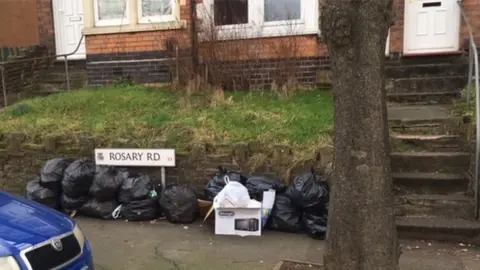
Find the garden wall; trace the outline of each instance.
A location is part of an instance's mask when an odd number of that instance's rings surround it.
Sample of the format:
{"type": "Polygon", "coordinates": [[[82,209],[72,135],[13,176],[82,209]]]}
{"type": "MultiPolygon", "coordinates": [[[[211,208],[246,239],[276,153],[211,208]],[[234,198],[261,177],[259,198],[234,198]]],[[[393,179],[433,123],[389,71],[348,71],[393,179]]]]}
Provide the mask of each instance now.
{"type": "MultiPolygon", "coordinates": [[[[226,143],[215,145],[200,143],[192,143],[184,152],[177,151],[177,167],[166,169],[167,183],[183,183],[188,184],[199,192],[203,193],[203,187],[216,171],[218,166],[246,172],[255,172],[263,175],[267,175],[281,179],[288,183],[294,176],[309,171],[311,167],[315,167],[320,174],[332,160],[332,151],[328,147],[309,154],[295,152],[291,147],[284,145],[278,145],[269,147],[257,142],[242,142],[240,143],[226,143]]],[[[0,187],[10,192],[24,194],[26,183],[34,179],[42,166],[47,160],[56,157],[88,157],[93,158],[94,147],[105,147],[102,143],[100,138],[88,137],[73,138],[58,136],[50,136],[42,138],[30,138],[24,133],[10,133],[2,136],[0,140],[0,187]]],[[[155,182],[160,183],[160,168],[135,168],[135,170],[149,173],[155,182]]],[[[136,148],[136,142],[120,139],[108,147],[123,148],[136,148]]],[[[169,147],[163,141],[158,141],[153,145],[157,148],[169,147]]]]}
{"type": "MultiPolygon", "coordinates": [[[[5,62],[0,62],[0,69],[3,69],[3,73],[6,91],[8,99],[8,105],[29,96],[35,91],[40,79],[45,73],[51,62],[51,61],[47,56],[47,48],[40,46],[34,46],[23,51],[22,54],[16,57],[12,58],[5,62]]],[[[4,101],[2,97],[0,100],[0,105],[4,107],[4,101]]],[[[3,86],[0,83],[0,92],[3,86]]],[[[0,80],[2,79],[0,74],[0,80]]]]}

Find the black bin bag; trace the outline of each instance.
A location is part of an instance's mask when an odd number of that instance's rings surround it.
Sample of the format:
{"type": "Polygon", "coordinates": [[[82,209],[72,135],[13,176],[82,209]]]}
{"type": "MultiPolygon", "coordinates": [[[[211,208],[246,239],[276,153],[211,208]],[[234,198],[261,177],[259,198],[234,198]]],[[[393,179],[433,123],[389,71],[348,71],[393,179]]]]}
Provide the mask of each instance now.
{"type": "Polygon", "coordinates": [[[61,193],[61,183],[63,179],[65,169],[75,160],[71,158],[55,158],[47,161],[41,169],[40,172],[40,184],[44,187],[48,188],[59,194],[61,193]]]}
{"type": "Polygon", "coordinates": [[[40,182],[37,178],[36,180],[31,181],[27,184],[26,191],[27,198],[34,201],[42,204],[54,209],[59,209],[60,197],[60,195],[47,188],[40,186],[40,182]]]}
{"type": "Polygon", "coordinates": [[[122,206],[122,217],[127,220],[132,221],[144,221],[153,220],[159,217],[160,213],[160,209],[157,198],[145,198],[147,199],[132,201],[122,206]]]}
{"type": "Polygon", "coordinates": [[[147,175],[134,175],[125,180],[121,186],[118,192],[118,197],[117,195],[118,201],[122,204],[127,204],[134,200],[142,200],[147,198],[150,196],[150,192],[155,189],[154,188],[149,176],[147,175]]]}
{"type": "Polygon", "coordinates": [[[115,200],[116,193],[125,180],[127,179],[129,175],[127,171],[123,170],[118,170],[112,166],[97,166],[93,182],[89,192],[90,195],[94,197],[97,201],[102,202],[113,200],[115,200]]]}
{"type": "Polygon", "coordinates": [[[194,191],[189,187],[185,185],[171,185],[166,188],[160,198],[160,208],[167,218],[171,223],[179,223],[186,224],[194,222],[196,218],[198,211],[198,200],[196,195],[194,191]]]}
{"type": "Polygon", "coordinates": [[[64,172],[64,176],[62,182],[63,193],[71,198],[75,198],[87,196],[95,175],[95,171],[96,167],[93,161],[85,158],[81,158],[73,162],[66,168],[64,172]]]}
{"type": "Polygon", "coordinates": [[[284,194],[278,194],[275,198],[275,202],[271,214],[269,222],[267,224],[267,229],[282,231],[287,232],[298,233],[302,232],[301,214],[302,214],[301,210],[293,204],[289,197],[284,194]]]}
{"type": "Polygon", "coordinates": [[[64,211],[68,213],[73,211],[76,210],[80,209],[87,200],[87,197],[83,196],[83,197],[72,198],[65,194],[62,194],[61,197],[61,206],[64,211]]]}
{"type": "Polygon", "coordinates": [[[263,192],[271,189],[276,191],[276,193],[280,193],[284,191],[286,187],[285,184],[277,180],[269,178],[265,176],[250,176],[247,180],[245,185],[248,191],[251,198],[261,202],[263,199],[263,192]]]}
{"type": "Polygon", "coordinates": [[[102,219],[106,220],[113,219],[113,215],[112,214],[114,210],[118,207],[118,203],[115,201],[98,202],[95,198],[91,198],[83,204],[81,208],[79,209],[79,213],[85,216],[102,219]]]}
{"type": "Polygon", "coordinates": [[[303,228],[307,235],[313,238],[313,239],[324,240],[326,235],[327,229],[328,216],[328,212],[320,213],[312,213],[304,212],[302,218],[302,222],[303,228]]]}
{"type": "Polygon", "coordinates": [[[318,179],[316,175],[314,170],[312,168],[312,171],[301,176],[295,178],[293,182],[287,189],[285,194],[292,200],[292,202],[303,210],[307,210],[309,208],[315,208],[313,209],[323,208],[329,201],[329,189],[327,183],[318,179]]]}
{"type": "Polygon", "coordinates": [[[226,186],[225,180],[225,176],[228,176],[229,180],[239,182],[244,185],[249,177],[248,175],[233,171],[229,171],[222,167],[218,167],[218,171],[207,184],[204,189],[205,200],[213,201],[214,197],[226,186]]]}

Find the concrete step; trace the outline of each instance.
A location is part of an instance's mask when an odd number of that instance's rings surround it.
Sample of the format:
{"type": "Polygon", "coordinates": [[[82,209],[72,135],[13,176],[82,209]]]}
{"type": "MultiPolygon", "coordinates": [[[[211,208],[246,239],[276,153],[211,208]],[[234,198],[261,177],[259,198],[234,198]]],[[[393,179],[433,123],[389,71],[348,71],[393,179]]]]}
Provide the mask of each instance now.
{"type": "Polygon", "coordinates": [[[469,220],[473,218],[474,210],[474,199],[461,194],[455,195],[430,195],[410,194],[412,195],[396,196],[395,200],[396,216],[430,216],[461,219],[469,220]]]}
{"type": "Polygon", "coordinates": [[[443,217],[397,217],[396,221],[398,234],[400,238],[405,239],[440,241],[469,244],[480,245],[480,222],[467,220],[442,218],[443,217]]]}
{"type": "Polygon", "coordinates": [[[456,92],[446,91],[448,92],[434,92],[436,93],[428,92],[402,93],[387,93],[387,101],[392,102],[400,102],[409,105],[419,105],[442,104],[452,104],[454,100],[456,100],[460,97],[460,93],[456,92]]]}
{"type": "Polygon", "coordinates": [[[392,131],[397,133],[416,134],[443,135],[460,134],[466,126],[464,117],[456,116],[452,116],[451,113],[452,109],[449,107],[438,105],[421,105],[399,106],[388,106],[388,118],[389,126],[392,131]]]}
{"type": "Polygon", "coordinates": [[[391,160],[392,172],[424,172],[453,173],[464,173],[468,171],[470,160],[470,154],[466,152],[395,152],[391,154],[391,160]]]}
{"type": "Polygon", "coordinates": [[[390,143],[392,151],[397,152],[416,152],[420,151],[439,152],[447,152],[464,151],[468,149],[468,145],[462,137],[458,135],[430,135],[414,134],[392,133],[390,136],[391,140],[390,143]]]}
{"type": "Polygon", "coordinates": [[[414,94],[418,92],[443,93],[448,92],[455,93],[459,93],[463,89],[467,82],[467,78],[464,74],[463,76],[450,76],[428,77],[417,77],[409,78],[391,79],[387,79],[385,88],[387,94],[406,94],[410,93],[414,94]]]}
{"type": "Polygon", "coordinates": [[[394,183],[397,196],[398,195],[417,194],[444,195],[461,194],[467,192],[469,185],[469,181],[463,174],[441,173],[416,173],[408,172],[406,173],[393,173],[392,176],[394,183]]]}

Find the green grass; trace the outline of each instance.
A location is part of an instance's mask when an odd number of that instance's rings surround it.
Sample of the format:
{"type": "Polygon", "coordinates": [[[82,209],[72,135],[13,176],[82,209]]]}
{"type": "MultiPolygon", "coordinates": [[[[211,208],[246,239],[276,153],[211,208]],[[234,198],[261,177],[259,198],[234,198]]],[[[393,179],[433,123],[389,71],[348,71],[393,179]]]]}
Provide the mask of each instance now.
{"type": "Polygon", "coordinates": [[[467,116],[471,116],[473,120],[477,117],[475,115],[476,105],[475,107],[476,99],[476,95],[475,86],[473,85],[469,88],[471,89],[464,88],[461,92],[461,97],[459,100],[455,101],[452,112],[454,115],[467,116]],[[466,97],[468,89],[469,91],[470,89],[470,104],[467,105],[466,101],[466,97]]]}
{"type": "Polygon", "coordinates": [[[110,87],[75,91],[27,100],[9,107],[0,112],[0,131],[5,133],[15,131],[26,133],[30,138],[47,135],[71,135],[88,134],[94,136],[101,135],[107,143],[123,138],[127,139],[134,138],[144,147],[161,138],[166,139],[170,145],[180,147],[192,141],[217,142],[228,141],[232,142],[256,140],[270,144],[283,143],[302,148],[310,148],[329,141],[330,135],[333,128],[333,110],[331,93],[323,91],[307,91],[294,94],[287,99],[273,93],[247,92],[225,92],[225,98],[214,100],[216,105],[212,105],[213,96],[202,94],[187,95],[163,89],[157,89],[135,86],[122,88],[110,87]]]}

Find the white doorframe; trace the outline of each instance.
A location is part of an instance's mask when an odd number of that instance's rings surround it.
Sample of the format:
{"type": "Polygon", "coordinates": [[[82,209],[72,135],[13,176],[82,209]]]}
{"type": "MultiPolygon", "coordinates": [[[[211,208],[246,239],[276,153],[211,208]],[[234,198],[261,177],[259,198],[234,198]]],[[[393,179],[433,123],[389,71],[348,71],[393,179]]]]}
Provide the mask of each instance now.
{"type": "Polygon", "coordinates": [[[388,34],[386,42],[385,55],[385,56],[389,56],[390,50],[390,29],[389,27],[388,34]]]}
{"type": "MultiPolygon", "coordinates": [[[[62,43],[66,40],[62,39],[64,32],[63,27],[64,19],[62,16],[63,12],[60,7],[60,2],[65,0],[52,0],[52,10],[54,23],[54,27],[55,45],[57,55],[62,54],[68,54],[74,51],[66,51],[65,45],[62,43]]],[[[68,60],[82,60],[86,59],[86,53],[77,53],[67,57],[68,60]]],[[[58,60],[63,60],[65,57],[58,57],[58,60]]],[[[80,2],[83,6],[83,0],[75,0],[80,2]]],[[[79,46],[85,46],[85,40],[82,40],[84,44],[79,46]]],[[[80,49],[77,51],[81,51],[80,49]]]]}
{"type": "Polygon", "coordinates": [[[404,0],[404,16],[403,49],[404,55],[421,54],[431,54],[442,53],[455,52],[459,50],[460,36],[461,15],[459,7],[456,0],[404,0]],[[409,33],[409,27],[408,23],[414,23],[409,19],[410,13],[409,5],[418,4],[429,4],[437,2],[452,4],[453,2],[453,11],[452,11],[455,15],[455,17],[451,18],[451,22],[446,22],[446,27],[452,27],[453,30],[452,37],[456,40],[452,41],[452,46],[445,48],[418,49],[409,47],[409,38],[411,33],[409,33]]]}

